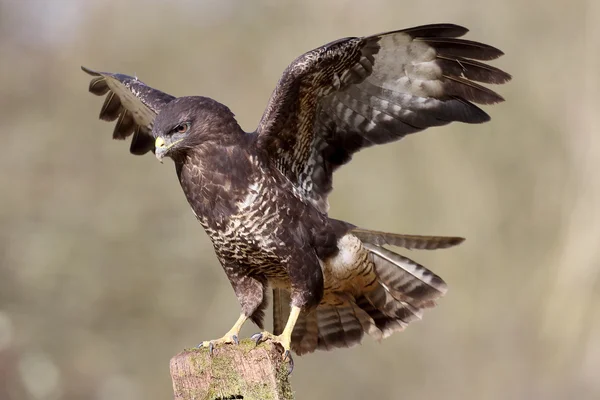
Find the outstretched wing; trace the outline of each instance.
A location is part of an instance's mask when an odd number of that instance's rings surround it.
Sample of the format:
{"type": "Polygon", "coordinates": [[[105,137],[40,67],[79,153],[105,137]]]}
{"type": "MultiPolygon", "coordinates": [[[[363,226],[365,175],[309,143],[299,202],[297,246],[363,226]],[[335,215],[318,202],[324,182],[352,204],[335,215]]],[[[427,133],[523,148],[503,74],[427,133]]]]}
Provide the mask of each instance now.
{"type": "Polygon", "coordinates": [[[489,115],[472,103],[491,104],[502,101],[502,97],[476,82],[499,84],[510,80],[510,75],[496,68],[477,61],[495,59],[503,54],[500,50],[484,44],[457,38],[469,31],[465,28],[450,24],[438,24],[418,27],[360,38],[346,38],[333,42],[302,55],[286,69],[273,93],[257,129],[259,145],[267,150],[282,173],[290,179],[302,195],[324,213],[328,210],[327,195],[332,189],[332,173],[338,167],[348,162],[353,154],[363,148],[398,140],[407,134],[456,121],[468,123],[481,123],[489,120],[489,115]]]}
{"type": "Polygon", "coordinates": [[[151,134],[155,117],[166,104],[175,99],[175,97],[147,86],[137,78],[121,74],[98,72],[82,67],[83,71],[95,77],[89,83],[89,92],[99,96],[107,95],[98,118],[107,121],[117,121],[113,133],[113,139],[125,139],[133,134],[130,149],[131,154],[141,155],[154,150],[154,139],[151,134]]]}

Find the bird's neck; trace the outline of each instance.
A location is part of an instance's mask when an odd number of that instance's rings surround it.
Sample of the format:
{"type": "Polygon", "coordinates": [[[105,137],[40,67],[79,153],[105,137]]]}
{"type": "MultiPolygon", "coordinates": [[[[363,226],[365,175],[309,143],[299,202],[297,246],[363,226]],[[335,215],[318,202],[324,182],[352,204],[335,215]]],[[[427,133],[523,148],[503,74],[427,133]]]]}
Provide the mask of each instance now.
{"type": "Polygon", "coordinates": [[[177,171],[181,186],[192,209],[200,221],[205,227],[217,224],[229,218],[238,208],[238,202],[247,194],[248,186],[261,172],[261,162],[243,142],[229,145],[217,144],[204,144],[191,150],[180,160],[176,161],[177,171]]]}

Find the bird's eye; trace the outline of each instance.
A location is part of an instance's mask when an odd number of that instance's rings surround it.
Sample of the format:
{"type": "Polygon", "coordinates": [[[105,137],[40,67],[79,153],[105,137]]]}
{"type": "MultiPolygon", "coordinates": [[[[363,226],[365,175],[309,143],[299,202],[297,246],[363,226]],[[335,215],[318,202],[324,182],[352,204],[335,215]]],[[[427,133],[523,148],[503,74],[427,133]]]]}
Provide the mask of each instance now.
{"type": "Polygon", "coordinates": [[[185,133],[189,130],[190,126],[191,125],[187,122],[177,125],[174,129],[173,127],[173,133],[177,133],[181,134],[185,133]]]}

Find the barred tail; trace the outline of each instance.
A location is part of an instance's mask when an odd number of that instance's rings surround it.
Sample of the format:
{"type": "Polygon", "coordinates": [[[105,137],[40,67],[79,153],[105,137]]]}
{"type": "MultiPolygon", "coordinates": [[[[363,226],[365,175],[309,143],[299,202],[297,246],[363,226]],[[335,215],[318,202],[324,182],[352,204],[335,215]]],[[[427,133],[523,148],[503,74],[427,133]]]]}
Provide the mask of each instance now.
{"type": "MultiPolygon", "coordinates": [[[[435,301],[446,293],[447,287],[443,280],[423,266],[381,246],[387,243],[408,248],[429,249],[444,248],[460,244],[465,239],[453,237],[402,235],[355,229],[349,232],[338,241],[339,254],[323,262],[326,289],[323,299],[317,308],[300,316],[292,334],[292,349],[298,354],[310,353],[316,350],[331,350],[335,348],[350,347],[360,343],[365,333],[378,340],[404,329],[410,322],[421,319],[424,310],[435,306],[435,301]]],[[[289,292],[283,289],[274,289],[274,307],[275,333],[280,332],[288,316],[289,292]]]]}
{"type": "Polygon", "coordinates": [[[436,306],[435,301],[447,292],[447,285],[439,276],[433,273],[423,266],[409,259],[382,247],[368,243],[362,243],[369,252],[369,257],[372,262],[377,279],[376,283],[373,288],[357,299],[357,303],[373,320],[377,328],[381,330],[383,339],[395,332],[402,331],[410,322],[421,319],[424,309],[436,306]]]}

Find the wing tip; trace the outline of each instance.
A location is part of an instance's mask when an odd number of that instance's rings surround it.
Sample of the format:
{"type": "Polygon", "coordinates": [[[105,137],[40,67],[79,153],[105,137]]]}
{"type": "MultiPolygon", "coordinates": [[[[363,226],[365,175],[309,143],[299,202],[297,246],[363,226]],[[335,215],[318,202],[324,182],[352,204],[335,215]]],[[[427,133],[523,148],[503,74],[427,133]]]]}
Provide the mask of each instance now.
{"type": "Polygon", "coordinates": [[[433,24],[428,24],[414,27],[403,30],[404,33],[408,33],[413,37],[443,37],[454,38],[463,36],[469,32],[469,29],[463,26],[451,23],[437,23],[433,24]]]}
{"type": "Polygon", "coordinates": [[[89,92],[98,96],[102,96],[109,92],[109,88],[106,82],[105,76],[100,72],[95,71],[81,65],[81,70],[90,75],[94,77],[89,84],[88,90],[89,92]]]}
{"type": "Polygon", "coordinates": [[[468,116],[463,120],[458,120],[456,121],[471,124],[482,124],[491,121],[491,116],[486,112],[472,103],[470,103],[471,108],[471,112],[469,116],[468,116]]]}
{"type": "Polygon", "coordinates": [[[428,25],[434,29],[438,29],[446,31],[448,35],[451,31],[454,37],[459,37],[464,35],[468,33],[469,29],[461,25],[456,24],[452,23],[438,23],[440,24],[436,24],[428,25]]]}
{"type": "Polygon", "coordinates": [[[499,70],[502,72],[501,77],[502,80],[498,82],[498,84],[502,84],[507,83],[511,81],[513,77],[511,74],[506,72],[502,70],[499,70]]]}
{"type": "Polygon", "coordinates": [[[81,70],[88,74],[92,76],[102,76],[102,74],[101,73],[88,68],[84,66],[80,66],[81,70]]]}
{"type": "Polygon", "coordinates": [[[487,59],[485,59],[485,61],[489,61],[494,60],[501,57],[505,55],[504,51],[503,51],[498,48],[494,46],[488,45],[486,44],[487,59]]]}
{"type": "Polygon", "coordinates": [[[430,46],[435,50],[437,55],[452,57],[462,57],[473,60],[488,61],[494,60],[506,54],[496,47],[481,42],[449,36],[418,36],[413,40],[425,43],[430,46]]]}
{"type": "MultiPolygon", "coordinates": [[[[511,81],[512,79],[512,75],[500,69],[496,68],[494,70],[494,75],[493,75],[491,80],[487,82],[483,82],[486,83],[498,85],[507,83],[511,81]]],[[[471,79],[477,81],[477,79],[471,79]]]]}
{"type": "Polygon", "coordinates": [[[456,246],[461,244],[467,239],[463,237],[451,237],[448,243],[449,245],[448,247],[456,246]]]}

